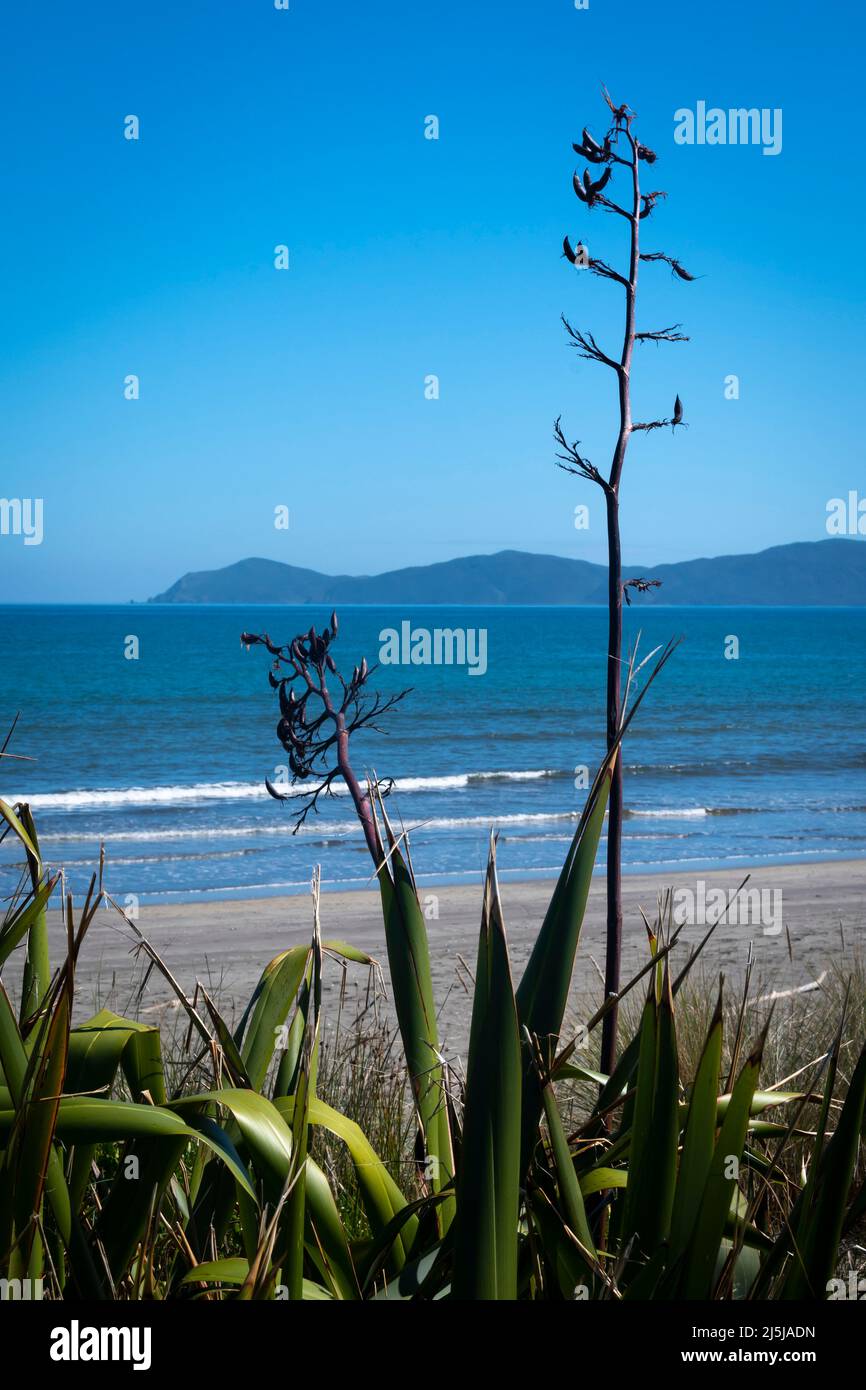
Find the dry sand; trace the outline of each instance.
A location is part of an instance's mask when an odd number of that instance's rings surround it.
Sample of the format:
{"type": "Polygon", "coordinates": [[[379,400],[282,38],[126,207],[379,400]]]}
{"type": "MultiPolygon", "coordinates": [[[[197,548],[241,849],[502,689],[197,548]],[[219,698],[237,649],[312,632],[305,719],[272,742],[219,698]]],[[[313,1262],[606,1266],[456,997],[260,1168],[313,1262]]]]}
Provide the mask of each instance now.
{"type": "MultiPolygon", "coordinates": [[[[767,867],[751,871],[748,888],[782,892],[782,931],[769,933],[760,925],[721,923],[704,953],[703,971],[716,977],[721,970],[733,984],[741,980],[751,941],[756,958],[753,991],[794,989],[849,961],[861,951],[866,925],[866,859],[843,862],[767,867]]],[[[230,1019],[246,1003],[264,964],[283,947],[308,940],[313,916],[310,898],[294,897],[141,908],[138,925],[189,993],[200,979],[230,1019]]],[[[101,910],[92,926],[80,957],[77,978],[79,1012],[103,1005],[153,1021],[168,1020],[176,1008],[165,980],[153,970],[141,998],[136,994],[143,975],[142,960],[131,955],[132,935],[117,916],[101,910]]],[[[471,1003],[460,958],[474,971],[480,915],[481,882],[468,886],[424,887],[422,901],[435,894],[439,915],[428,920],[434,986],[449,1050],[464,1051],[471,1003]]],[[[696,874],[679,873],[624,878],[624,980],[646,962],[646,937],[639,909],[654,918],[658,893],[667,887],[696,890],[697,876],[710,888],[736,889],[745,875],[739,871],[696,874]]],[[[381,961],[387,987],[387,966],[377,890],[331,893],[324,889],[321,916],[324,939],[345,939],[381,961]]],[[[571,1003],[572,1019],[579,1020],[602,997],[598,967],[604,960],[604,881],[597,875],[591,891],[577,959],[571,1003]]],[[[515,977],[519,978],[550,898],[552,881],[502,884],[506,924],[515,977]]],[[[682,965],[707,928],[696,924],[685,927],[673,956],[675,968],[682,965]]],[[[355,965],[349,971],[351,995],[364,998],[367,972],[355,965]]],[[[335,1009],[341,975],[337,965],[329,966],[328,1011],[335,1009]]],[[[58,914],[51,914],[52,958],[56,961],[64,949],[58,914]]]]}

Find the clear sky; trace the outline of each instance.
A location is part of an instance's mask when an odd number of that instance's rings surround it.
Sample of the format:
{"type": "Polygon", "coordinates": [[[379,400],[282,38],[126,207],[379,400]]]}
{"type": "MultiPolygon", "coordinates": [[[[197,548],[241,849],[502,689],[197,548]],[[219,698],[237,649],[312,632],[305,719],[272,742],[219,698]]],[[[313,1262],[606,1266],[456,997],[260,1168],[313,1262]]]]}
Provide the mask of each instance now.
{"type": "Polygon", "coordinates": [[[862,6],[743,0],[701,7],[656,0],[592,0],[583,12],[570,0],[291,0],[287,13],[268,0],[149,0],[145,5],[51,2],[6,10],[0,57],[3,151],[0,497],[44,499],[44,543],[0,535],[0,600],[106,601],[147,598],[187,572],[258,554],[332,572],[368,572],[509,547],[603,560],[601,496],[554,468],[551,423],[558,413],[595,463],[608,464],[615,426],[614,376],[570,352],[558,321],[561,311],[615,350],[621,337],[621,293],[560,259],[562,233],[588,241],[592,253],[622,264],[625,223],[577,203],[570,185],[582,125],[604,134],[600,81],[639,112],[635,132],[659,153],[650,184],[670,194],[644,226],[644,246],[679,256],[700,279],[685,286],[660,267],[643,268],[640,319],[645,329],[683,322],[690,344],[641,348],[633,377],[637,417],[669,415],[678,390],[691,428],[634,439],[622,488],[625,561],[639,565],[823,537],[827,498],[866,487],[861,448],[863,279],[862,6]],[[774,157],[755,146],[676,145],[675,111],[706,106],[782,109],[783,147],[774,157]],[[589,531],[574,530],[577,503],[591,504],[589,531]],[[289,246],[290,270],[274,269],[275,245],[289,246]],[[139,375],[140,400],[124,399],[124,378],[139,375]],[[139,116],[140,139],[124,139],[124,117],[139,116]],[[725,400],[726,375],[740,377],[740,400],[725,400]],[[440,399],[424,399],[427,375],[440,377],[440,399]],[[278,505],[290,508],[289,530],[273,527],[278,505]],[[428,115],[439,118],[439,140],[424,139],[428,115]]]}

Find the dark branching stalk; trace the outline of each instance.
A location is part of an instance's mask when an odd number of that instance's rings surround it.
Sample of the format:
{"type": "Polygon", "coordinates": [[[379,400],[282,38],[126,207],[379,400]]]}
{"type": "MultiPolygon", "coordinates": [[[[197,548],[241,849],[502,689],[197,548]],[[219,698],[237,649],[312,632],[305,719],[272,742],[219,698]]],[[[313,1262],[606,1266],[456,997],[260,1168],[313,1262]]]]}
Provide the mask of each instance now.
{"type": "MultiPolygon", "coordinates": [[[[350,761],[350,739],[361,728],[380,729],[377,720],[401,701],[409,690],[385,697],[367,687],[377,665],[369,667],[365,657],[346,681],[329,651],[338,634],[338,619],[335,612],[320,636],[314,627],[283,645],[273,643],[268,635],[241,634],[243,646],[263,645],[274,659],[269,674],[270,685],[278,692],[281,715],[276,731],[280,743],[287,752],[292,786],[302,785],[302,790],[289,795],[266,779],[266,789],[277,800],[298,803],[293,813],[296,834],[311,812],[318,812],[319,797],[334,795],[333,786],[338,779],[344,781],[354,804],[376,869],[380,867],[381,853],[372,802],[373,788],[361,786],[350,761]]],[[[383,794],[388,789],[377,785],[375,792],[383,794]]]]}
{"type": "Polygon", "coordinates": [[[657,262],[662,261],[670,265],[673,273],[681,279],[688,282],[692,282],[697,278],[686,270],[678,260],[663,253],[659,252],[641,253],[639,259],[645,262],[657,262]]]}
{"type": "Polygon", "coordinates": [[[639,593],[645,593],[655,588],[661,587],[661,581],[656,579],[648,580],[642,577],[636,577],[625,580],[622,586],[625,602],[630,607],[631,601],[629,590],[632,589],[639,593]]]}
{"type": "MultiPolygon", "coordinates": [[[[600,259],[591,257],[581,241],[575,250],[567,236],[563,242],[563,255],[570,263],[624,287],[625,303],[623,342],[618,357],[603,349],[592,333],[578,329],[562,318],[571,343],[582,358],[598,363],[616,373],[620,422],[609,471],[606,476],[582,454],[579,439],[570,443],[558,418],[554,427],[558,467],[598,485],[605,497],[609,560],[606,731],[608,751],[615,746],[624,716],[621,683],[623,600],[630,605],[632,591],[639,594],[657,587],[661,581],[641,578],[623,582],[619,514],[620,481],[631,435],[684,426],[683,407],[678,395],[671,416],[640,423],[633,420],[631,402],[631,368],[635,344],[687,342],[679,323],[663,329],[637,331],[636,318],[638,273],[641,262],[664,262],[681,281],[695,279],[675,258],[659,251],[641,252],[640,229],[666,195],[662,190],[641,191],[641,166],[656,163],[656,153],[638,141],[632,130],[636,115],[627,104],[615,105],[605,87],[601,89],[610,114],[610,126],[600,144],[586,128],[573,150],[593,167],[573,176],[574,193],[589,212],[598,207],[623,219],[629,227],[629,260],[627,273],[619,272],[600,259]],[[613,200],[610,185],[619,165],[627,180],[627,198],[622,204],[613,200]]],[[[621,858],[623,807],[622,759],[617,757],[611,788],[609,807],[607,865],[607,927],[605,989],[608,1000],[619,993],[622,925],[621,858]]],[[[600,1068],[610,1074],[616,1057],[617,1010],[615,1004],[605,1015],[600,1068]]]]}
{"type": "Polygon", "coordinates": [[[635,334],[635,342],[673,342],[688,341],[687,336],[677,332],[681,325],[677,324],[661,330],[640,332],[635,334]]]}

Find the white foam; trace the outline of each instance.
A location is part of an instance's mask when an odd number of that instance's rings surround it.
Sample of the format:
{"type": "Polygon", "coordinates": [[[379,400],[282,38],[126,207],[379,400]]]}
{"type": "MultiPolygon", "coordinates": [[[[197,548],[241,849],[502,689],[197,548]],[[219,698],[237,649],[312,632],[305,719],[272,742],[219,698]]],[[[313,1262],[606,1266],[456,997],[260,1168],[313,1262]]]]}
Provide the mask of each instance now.
{"type": "MultiPolygon", "coordinates": [[[[146,787],[142,786],[113,788],[79,789],[66,792],[36,793],[30,796],[5,798],[10,801],[24,801],[37,811],[101,808],[123,806],[172,805],[195,802],[243,800],[268,798],[263,780],[255,782],[215,782],[146,787]]],[[[394,779],[394,790],[403,794],[432,791],[462,790],[472,782],[490,780],[520,781],[533,780],[558,775],[548,770],[496,771],[394,779]]],[[[306,794],[303,785],[283,789],[289,797],[301,797],[306,794]]],[[[347,796],[347,787],[338,781],[333,788],[335,795],[347,796]]],[[[283,790],[282,784],[277,783],[278,790],[283,790]]]]}
{"type": "MultiPolygon", "coordinates": [[[[279,824],[192,828],[108,832],[104,834],[93,832],[44,833],[40,835],[40,843],[113,843],[135,841],[142,842],[211,839],[219,840],[237,838],[252,840],[262,836],[276,836],[291,837],[294,831],[294,821],[288,819],[279,824]]],[[[464,817],[435,817],[414,822],[415,830],[442,829],[458,829],[466,827],[532,824],[548,822],[571,822],[579,819],[580,811],[498,815],[483,815],[464,817]]],[[[325,821],[311,818],[297,832],[300,836],[321,838],[361,836],[361,828],[355,820],[325,821]]],[[[409,822],[407,829],[413,829],[413,822],[409,822]]]]}

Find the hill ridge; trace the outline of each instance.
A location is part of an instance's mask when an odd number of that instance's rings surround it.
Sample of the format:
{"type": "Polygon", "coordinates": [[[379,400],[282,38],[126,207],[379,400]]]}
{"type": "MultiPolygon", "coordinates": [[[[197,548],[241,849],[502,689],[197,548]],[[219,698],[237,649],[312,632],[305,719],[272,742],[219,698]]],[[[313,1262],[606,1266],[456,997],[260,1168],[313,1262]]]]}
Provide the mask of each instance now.
{"type": "MultiPolygon", "coordinates": [[[[596,606],[607,602],[607,566],[581,559],[504,549],[489,555],[478,554],[370,575],[334,575],[261,557],[248,557],[220,569],[188,572],[148,603],[306,604],[557,605],[596,606]]],[[[806,606],[866,606],[866,546],[851,538],[831,538],[774,546],[752,554],[731,554],[649,566],[624,566],[624,577],[660,578],[662,587],[640,597],[640,603],[715,606],[744,604],[806,606]]]]}

